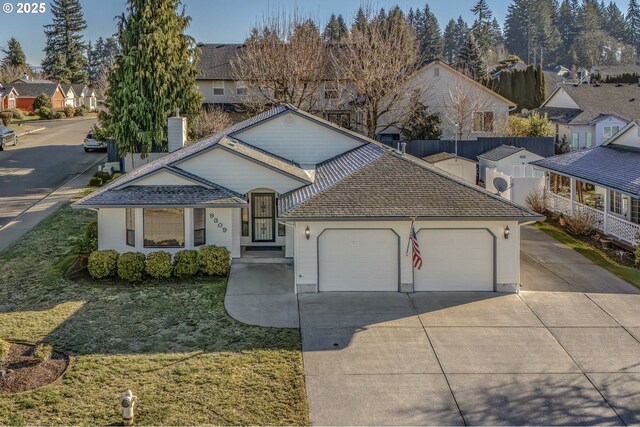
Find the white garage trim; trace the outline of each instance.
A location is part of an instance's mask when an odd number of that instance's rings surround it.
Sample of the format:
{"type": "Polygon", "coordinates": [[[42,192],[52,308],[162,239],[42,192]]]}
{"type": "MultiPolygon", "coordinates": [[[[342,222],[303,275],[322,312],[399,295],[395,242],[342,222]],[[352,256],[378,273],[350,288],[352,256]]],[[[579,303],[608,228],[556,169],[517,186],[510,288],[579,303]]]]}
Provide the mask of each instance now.
{"type": "MultiPolygon", "coordinates": [[[[497,288],[497,236],[488,228],[483,227],[471,228],[430,228],[421,228],[416,232],[419,242],[420,233],[423,231],[468,231],[472,230],[479,231],[486,231],[491,236],[492,246],[492,291],[495,292],[497,288]]],[[[414,287],[414,291],[417,291],[415,277],[416,279],[416,270],[412,268],[412,275],[414,287]]],[[[425,250],[421,245],[420,249],[423,255],[423,260],[425,264],[429,261],[425,257],[425,250]]],[[[465,262],[462,257],[459,262],[465,262]]]]}
{"type": "MultiPolygon", "coordinates": [[[[336,231],[345,233],[354,231],[358,232],[367,231],[386,231],[392,233],[395,237],[395,244],[396,248],[395,253],[395,262],[397,273],[395,276],[395,289],[389,289],[389,291],[400,291],[400,285],[401,270],[400,261],[401,258],[400,253],[400,237],[394,229],[390,228],[325,228],[318,236],[316,240],[317,258],[317,272],[318,278],[317,285],[318,292],[322,291],[322,284],[321,267],[322,263],[320,246],[321,244],[321,239],[326,232],[336,231]]],[[[343,291],[351,291],[348,288],[343,291]]],[[[347,259],[345,262],[349,262],[347,259]]]]}

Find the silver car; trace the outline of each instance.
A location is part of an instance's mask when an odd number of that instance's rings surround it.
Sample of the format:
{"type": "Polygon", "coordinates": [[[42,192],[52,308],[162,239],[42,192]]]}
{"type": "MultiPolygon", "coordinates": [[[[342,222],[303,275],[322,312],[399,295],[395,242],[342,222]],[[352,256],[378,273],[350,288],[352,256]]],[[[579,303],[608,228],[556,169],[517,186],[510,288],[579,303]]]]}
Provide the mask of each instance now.
{"type": "Polygon", "coordinates": [[[97,150],[107,150],[107,144],[106,142],[96,141],[93,136],[93,132],[91,131],[90,131],[85,138],[83,143],[84,147],[84,151],[87,152],[97,150]]]}
{"type": "Polygon", "coordinates": [[[3,147],[10,145],[14,145],[14,146],[18,144],[18,137],[15,131],[9,128],[4,126],[0,126],[0,152],[5,148],[3,147]]]}

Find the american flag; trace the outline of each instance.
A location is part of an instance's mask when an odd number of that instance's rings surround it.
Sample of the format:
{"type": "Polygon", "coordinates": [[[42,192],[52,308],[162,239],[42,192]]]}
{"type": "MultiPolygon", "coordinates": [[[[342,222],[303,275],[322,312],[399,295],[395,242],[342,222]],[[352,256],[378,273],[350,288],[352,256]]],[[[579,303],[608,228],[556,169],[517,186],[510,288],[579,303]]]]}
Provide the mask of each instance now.
{"type": "Polygon", "coordinates": [[[423,264],[422,256],[421,255],[418,241],[416,232],[414,227],[414,223],[412,220],[410,234],[410,239],[412,246],[412,250],[413,268],[420,270],[423,264]]]}

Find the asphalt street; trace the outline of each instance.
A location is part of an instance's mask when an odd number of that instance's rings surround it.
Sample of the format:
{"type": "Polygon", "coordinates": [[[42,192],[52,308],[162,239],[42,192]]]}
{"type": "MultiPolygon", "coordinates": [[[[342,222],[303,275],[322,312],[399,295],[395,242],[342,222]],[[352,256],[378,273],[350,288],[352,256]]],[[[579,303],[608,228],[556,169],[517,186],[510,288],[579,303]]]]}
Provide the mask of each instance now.
{"type": "Polygon", "coordinates": [[[82,144],[87,132],[95,123],[95,119],[78,118],[57,121],[30,123],[29,126],[43,126],[47,129],[21,137],[18,145],[7,147],[0,154],[0,228],[10,222],[21,213],[58,188],[73,177],[83,172],[89,167],[105,157],[105,152],[95,152],[85,153],[82,144]]]}

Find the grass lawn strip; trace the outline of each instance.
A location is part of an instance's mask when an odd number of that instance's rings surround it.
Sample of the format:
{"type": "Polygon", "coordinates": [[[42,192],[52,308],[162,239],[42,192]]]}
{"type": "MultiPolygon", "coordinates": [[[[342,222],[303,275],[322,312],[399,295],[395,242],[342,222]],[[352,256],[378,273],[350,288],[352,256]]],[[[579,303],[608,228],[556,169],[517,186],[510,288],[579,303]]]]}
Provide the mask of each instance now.
{"type": "Polygon", "coordinates": [[[0,394],[0,425],[105,425],[119,422],[119,395],[129,387],[138,398],[137,425],[250,424],[305,425],[309,423],[298,330],[251,327],[236,322],[227,315],[223,305],[226,281],[216,280],[161,286],[111,287],[107,284],[81,284],[67,280],[63,273],[76,256],[73,249],[86,224],[95,219],[95,213],[65,206],[26,235],[12,247],[0,254],[0,338],[35,342],[42,340],[76,356],[75,362],[62,381],[42,389],[20,394],[0,394]]]}
{"type": "Polygon", "coordinates": [[[624,280],[640,288],[640,269],[623,266],[610,259],[604,254],[596,248],[584,242],[573,237],[563,230],[555,226],[545,223],[538,222],[533,226],[542,231],[588,258],[596,264],[604,268],[624,280]]]}

